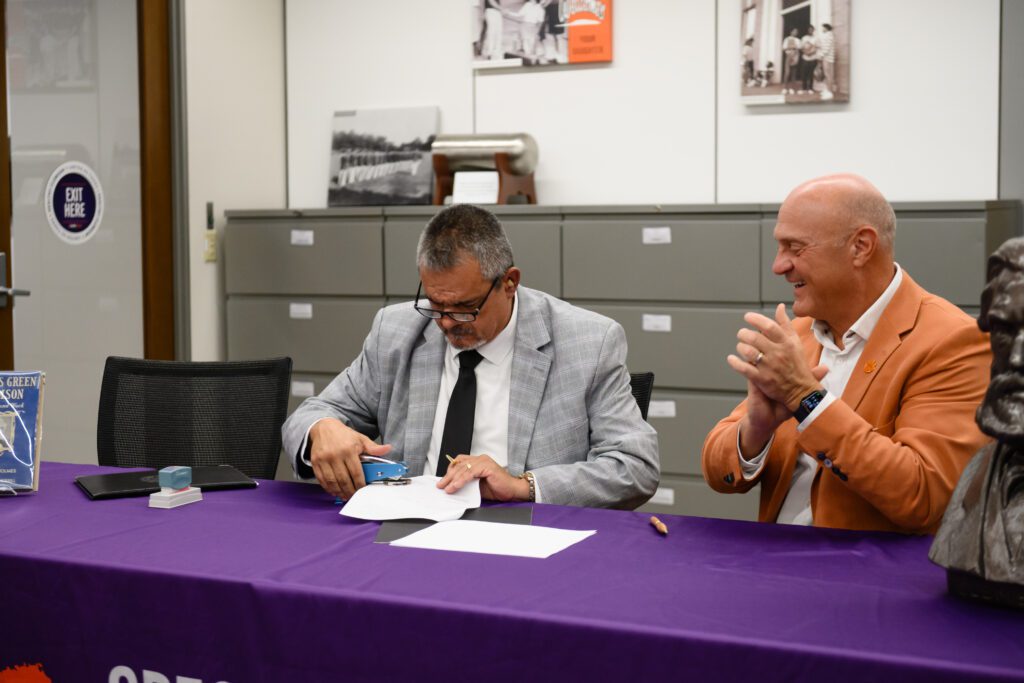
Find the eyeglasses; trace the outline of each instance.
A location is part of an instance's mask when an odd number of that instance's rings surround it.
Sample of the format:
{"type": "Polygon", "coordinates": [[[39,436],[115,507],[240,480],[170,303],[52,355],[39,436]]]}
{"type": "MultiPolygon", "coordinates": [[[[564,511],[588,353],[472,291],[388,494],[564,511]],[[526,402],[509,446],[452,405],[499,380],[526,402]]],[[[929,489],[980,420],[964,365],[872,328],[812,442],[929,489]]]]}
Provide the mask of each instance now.
{"type": "Polygon", "coordinates": [[[500,280],[502,276],[498,276],[492,282],[491,286],[481,302],[473,311],[442,311],[427,307],[421,307],[419,304],[422,288],[422,282],[420,282],[417,292],[414,305],[415,310],[425,317],[436,320],[446,316],[457,322],[471,322],[475,321],[494,288],[500,280]]]}

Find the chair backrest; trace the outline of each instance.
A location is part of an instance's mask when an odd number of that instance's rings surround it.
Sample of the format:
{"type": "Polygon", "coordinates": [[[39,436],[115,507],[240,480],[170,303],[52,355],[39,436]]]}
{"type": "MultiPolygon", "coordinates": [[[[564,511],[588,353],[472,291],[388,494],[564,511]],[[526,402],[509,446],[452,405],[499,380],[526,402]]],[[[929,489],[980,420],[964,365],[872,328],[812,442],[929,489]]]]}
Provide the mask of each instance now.
{"type": "Polygon", "coordinates": [[[631,391],[640,409],[643,419],[647,420],[649,405],[653,388],[654,376],[654,372],[644,372],[642,373],[631,373],[630,378],[631,391]]]}
{"type": "Polygon", "coordinates": [[[292,363],[290,358],[249,361],[207,362],[163,361],[108,357],[104,371],[98,411],[97,452],[99,465],[160,468],[172,465],[232,465],[249,476],[272,479],[275,473],[281,446],[280,430],[286,416],[292,363]]]}

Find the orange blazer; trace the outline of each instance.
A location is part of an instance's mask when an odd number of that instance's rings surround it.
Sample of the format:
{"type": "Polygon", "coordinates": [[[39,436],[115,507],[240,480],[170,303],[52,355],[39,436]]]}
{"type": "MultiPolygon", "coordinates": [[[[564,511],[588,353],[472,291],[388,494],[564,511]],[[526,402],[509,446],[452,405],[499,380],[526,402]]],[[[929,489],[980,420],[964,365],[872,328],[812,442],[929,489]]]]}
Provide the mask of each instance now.
{"type": "MultiPolygon", "coordinates": [[[[988,385],[991,354],[988,336],[979,330],[975,320],[944,299],[926,292],[904,272],[903,281],[872,333],[843,393],[800,434],[792,418],[778,428],[762,471],[752,480],[744,480],[737,451],[737,424],[746,412],[746,400],[714,427],[705,440],[702,455],[703,474],[710,487],[722,493],[743,493],[761,483],[759,521],[774,522],[787,494],[799,452],[809,453],[818,463],[810,495],[814,526],[924,533],[936,532],[955,485],[970,458],[987,440],[973,420],[988,385]]],[[[811,332],[811,318],[798,318],[793,324],[802,339],[807,360],[816,366],[822,349],[811,332]]]]}

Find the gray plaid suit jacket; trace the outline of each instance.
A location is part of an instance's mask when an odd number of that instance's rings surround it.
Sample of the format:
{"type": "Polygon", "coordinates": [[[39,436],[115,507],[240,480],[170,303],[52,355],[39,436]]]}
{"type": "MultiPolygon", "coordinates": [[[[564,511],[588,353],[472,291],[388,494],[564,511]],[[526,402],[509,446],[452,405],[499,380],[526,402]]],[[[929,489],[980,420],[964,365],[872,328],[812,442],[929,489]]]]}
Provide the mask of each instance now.
{"type": "MultiPolygon", "coordinates": [[[[655,490],[660,476],[656,431],[642,419],[631,393],[625,362],[627,347],[623,328],[611,319],[574,306],[537,290],[518,288],[519,309],[511,372],[508,437],[508,471],[514,476],[533,471],[545,503],[634,509],[648,500],[655,490]]],[[[363,434],[394,446],[389,458],[404,459],[413,474],[422,473],[431,436],[447,343],[435,323],[419,315],[410,302],[385,307],[378,312],[359,356],[317,397],[308,398],[283,425],[283,444],[300,476],[313,476],[309,467],[296,458],[309,427],[319,418],[334,417],[363,434]]]]}

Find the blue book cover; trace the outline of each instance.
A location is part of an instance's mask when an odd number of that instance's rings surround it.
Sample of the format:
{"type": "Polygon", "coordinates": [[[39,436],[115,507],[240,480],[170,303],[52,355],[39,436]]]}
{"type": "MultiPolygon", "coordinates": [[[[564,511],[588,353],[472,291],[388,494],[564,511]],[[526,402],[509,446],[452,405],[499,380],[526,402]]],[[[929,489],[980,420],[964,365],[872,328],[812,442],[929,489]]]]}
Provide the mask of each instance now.
{"type": "Polygon", "coordinates": [[[38,489],[38,475],[39,471],[43,388],[45,373],[37,372],[0,372],[0,494],[30,492],[38,489]]]}

